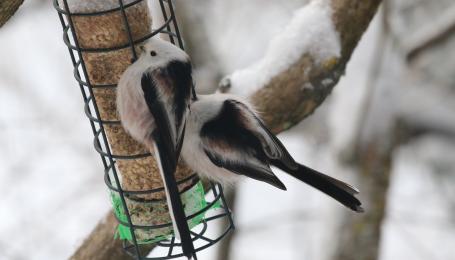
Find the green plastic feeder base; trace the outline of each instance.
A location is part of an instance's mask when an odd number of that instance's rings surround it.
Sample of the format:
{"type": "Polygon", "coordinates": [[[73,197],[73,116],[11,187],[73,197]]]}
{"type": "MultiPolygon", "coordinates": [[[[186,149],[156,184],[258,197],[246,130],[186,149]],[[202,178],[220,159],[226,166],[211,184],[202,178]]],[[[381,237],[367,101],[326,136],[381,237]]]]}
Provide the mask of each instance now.
{"type": "MultiPolygon", "coordinates": [[[[160,227],[155,228],[150,226],[155,226],[172,223],[168,210],[166,200],[152,201],[138,201],[125,198],[129,211],[133,225],[149,226],[142,228],[138,227],[134,228],[136,239],[138,244],[148,244],[170,239],[174,234],[172,226],[160,227]]],[[[207,202],[205,198],[205,194],[202,182],[199,181],[192,187],[181,194],[181,197],[185,213],[188,216],[196,213],[207,206],[207,202]]],[[[127,217],[119,194],[111,191],[110,195],[115,214],[120,222],[128,223],[127,217]]],[[[124,240],[132,241],[132,235],[130,227],[119,223],[115,237],[124,240]]],[[[189,228],[193,228],[202,222],[205,216],[206,211],[204,211],[189,220],[188,221],[189,228]]],[[[221,203],[216,203],[210,208],[219,208],[221,203]]]]}

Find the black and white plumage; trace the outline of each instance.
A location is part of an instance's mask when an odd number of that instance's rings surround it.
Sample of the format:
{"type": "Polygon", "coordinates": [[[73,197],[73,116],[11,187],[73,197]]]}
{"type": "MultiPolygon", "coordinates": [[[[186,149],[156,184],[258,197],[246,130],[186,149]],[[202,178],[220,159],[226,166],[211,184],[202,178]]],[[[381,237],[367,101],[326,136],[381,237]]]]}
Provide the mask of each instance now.
{"type": "Polygon", "coordinates": [[[193,89],[192,70],[190,59],[186,53],[177,47],[163,40],[153,37],[140,47],[141,53],[137,61],[127,68],[119,80],[117,92],[117,107],[122,124],[126,130],[133,138],[147,146],[155,154],[163,181],[176,237],[181,239],[183,252],[188,258],[195,257],[195,252],[190,233],[185,217],[174,174],[176,168],[182,142],[186,119],[193,89]]]}
{"type": "Polygon", "coordinates": [[[191,104],[189,115],[187,119],[186,130],[182,151],[182,155],[186,163],[194,170],[200,174],[223,183],[231,183],[235,181],[242,175],[270,184],[282,190],[286,190],[285,185],[275,176],[270,167],[276,167],[332,197],[347,207],[358,212],[362,212],[361,202],[354,196],[359,191],[347,184],[298,163],[293,159],[278,138],[267,129],[251,105],[247,102],[236,96],[224,94],[214,94],[212,95],[199,95],[197,100],[191,104]]]}

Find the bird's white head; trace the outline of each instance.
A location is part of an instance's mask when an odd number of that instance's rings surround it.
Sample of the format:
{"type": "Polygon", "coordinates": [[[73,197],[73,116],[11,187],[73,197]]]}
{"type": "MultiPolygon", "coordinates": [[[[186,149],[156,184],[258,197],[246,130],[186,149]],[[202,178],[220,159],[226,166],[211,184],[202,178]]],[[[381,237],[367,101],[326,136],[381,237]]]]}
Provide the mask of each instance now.
{"type": "Polygon", "coordinates": [[[166,66],[170,61],[176,61],[189,62],[189,58],[187,54],[182,50],[178,47],[169,42],[168,42],[157,37],[152,37],[145,42],[139,46],[140,51],[138,60],[134,63],[142,64],[147,66],[151,69],[153,69],[166,66]]]}

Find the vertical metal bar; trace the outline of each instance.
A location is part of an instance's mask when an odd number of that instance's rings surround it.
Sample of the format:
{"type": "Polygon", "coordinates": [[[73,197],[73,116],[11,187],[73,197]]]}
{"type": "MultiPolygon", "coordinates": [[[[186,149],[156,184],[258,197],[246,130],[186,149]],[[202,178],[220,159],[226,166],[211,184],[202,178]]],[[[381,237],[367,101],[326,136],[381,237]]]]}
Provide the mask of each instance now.
{"type": "MultiPolygon", "coordinates": [[[[172,0],[167,0],[169,9],[171,14],[171,17],[175,33],[179,46],[182,50],[184,50],[184,46],[183,42],[178,25],[178,24],[174,9],[172,2],[172,0]]],[[[195,85],[193,84],[191,89],[192,93],[191,92],[193,101],[194,100],[197,100],[197,96],[195,88],[195,85]]],[[[170,35],[171,39],[175,36],[170,35]]],[[[168,30],[170,31],[169,27],[168,30]]],[[[162,3],[162,1],[159,2],[162,3]]],[[[163,13],[164,15],[164,10],[163,13]]]]}
{"type": "Polygon", "coordinates": [[[221,185],[219,183],[218,185],[220,189],[220,196],[226,212],[228,216],[230,224],[231,227],[232,225],[232,229],[235,229],[235,226],[233,221],[232,214],[227,203],[226,202],[224,195],[223,189],[221,185]]]}
{"type": "Polygon", "coordinates": [[[124,24],[126,28],[127,34],[131,49],[133,60],[134,61],[138,60],[137,59],[137,54],[135,48],[133,39],[130,27],[126,13],[126,11],[124,8],[123,0],[118,0],[124,23],[124,24]]]}
{"type": "Polygon", "coordinates": [[[217,193],[216,188],[216,184],[214,182],[210,181],[210,183],[212,191],[214,198],[216,198],[218,194],[217,193]]]}
{"type": "Polygon", "coordinates": [[[175,236],[172,236],[170,243],[170,245],[169,249],[168,254],[167,256],[171,256],[173,251],[175,239],[175,236]]]}
{"type": "Polygon", "coordinates": [[[175,14],[172,2],[172,0],[168,0],[168,4],[171,16],[172,21],[173,19],[173,24],[176,36],[178,41],[179,47],[183,50],[184,50],[184,46],[183,43],[178,26],[177,20],[175,14]]]}
{"type": "MultiPolygon", "coordinates": [[[[74,26],[68,4],[67,0],[63,0],[64,6],[68,14],[68,20],[71,31],[75,45],[77,49],[78,55],[81,60],[81,64],[83,71],[84,75],[86,79],[90,95],[95,98],[91,85],[90,79],[87,72],[84,59],[83,58],[75,31],[74,26]]],[[[117,187],[118,185],[119,194],[121,199],[122,205],[124,208],[127,219],[134,244],[139,259],[141,259],[141,253],[137,241],[135,234],[133,225],[126,202],[124,197],[123,190],[120,183],[115,167],[112,167],[113,173],[115,180],[117,187]]],[[[109,156],[109,160],[110,164],[114,166],[114,163],[108,143],[103,124],[99,123],[100,127],[105,148],[109,156]]],[[[97,118],[101,119],[96,100],[93,103],[95,113],[97,118]]]]}
{"type": "MultiPolygon", "coordinates": [[[[162,12],[164,21],[166,22],[168,19],[166,9],[164,5],[163,0],[159,0],[160,5],[162,12]]],[[[175,44],[174,37],[173,35],[169,34],[168,33],[171,43],[175,44]]],[[[169,24],[166,27],[168,32],[171,32],[171,28],[169,24]]]]}

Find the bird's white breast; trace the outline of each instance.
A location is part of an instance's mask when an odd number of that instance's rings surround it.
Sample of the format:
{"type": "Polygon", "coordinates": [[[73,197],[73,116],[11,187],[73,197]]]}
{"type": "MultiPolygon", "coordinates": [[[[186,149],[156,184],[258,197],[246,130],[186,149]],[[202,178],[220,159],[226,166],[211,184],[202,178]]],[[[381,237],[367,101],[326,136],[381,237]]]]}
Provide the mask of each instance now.
{"type": "Polygon", "coordinates": [[[139,67],[134,64],[125,71],[125,72],[119,82],[117,90],[117,107],[122,124],[129,134],[138,141],[144,143],[145,139],[155,127],[155,122],[151,114],[145,101],[141,85],[141,79],[143,71],[139,67]]]}

